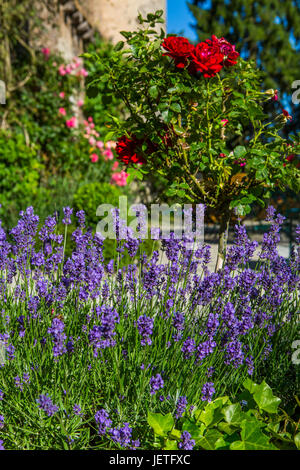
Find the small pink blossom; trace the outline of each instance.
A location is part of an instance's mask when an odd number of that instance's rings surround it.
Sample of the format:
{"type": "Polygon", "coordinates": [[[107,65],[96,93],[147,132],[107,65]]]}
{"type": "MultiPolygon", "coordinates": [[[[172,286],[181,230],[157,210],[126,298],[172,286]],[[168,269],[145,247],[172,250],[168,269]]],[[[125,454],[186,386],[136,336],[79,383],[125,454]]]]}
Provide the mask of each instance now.
{"type": "Polygon", "coordinates": [[[99,158],[98,154],[94,153],[93,152],[90,156],[91,160],[93,163],[97,162],[99,158]]]}
{"type": "Polygon", "coordinates": [[[65,108],[61,107],[60,109],[59,107],[59,114],[63,115],[61,116],[66,116],[66,112],[65,108]]]}
{"type": "Polygon", "coordinates": [[[119,165],[118,161],[115,161],[112,166],[112,171],[116,171],[119,166],[119,165]]]}
{"type": "Polygon", "coordinates": [[[114,156],[111,150],[109,149],[106,150],[105,151],[104,149],[103,154],[105,161],[109,160],[113,160],[114,156]]]}
{"type": "Polygon", "coordinates": [[[126,186],[128,174],[123,170],[121,172],[117,172],[112,174],[111,181],[112,185],[114,183],[119,186],[126,186]]]}
{"type": "Polygon", "coordinates": [[[89,143],[92,147],[95,146],[96,142],[95,138],[94,137],[90,137],[89,139],[89,143]]]}
{"type": "Polygon", "coordinates": [[[116,147],[116,142],[114,141],[108,141],[106,144],[106,148],[111,149],[117,148],[116,147]]]}
{"type": "Polygon", "coordinates": [[[226,156],[226,154],[222,153],[220,153],[219,156],[223,158],[227,157],[226,156]]]}
{"type": "Polygon", "coordinates": [[[64,93],[63,91],[59,93],[59,97],[63,99],[64,97],[65,99],[65,91],[64,93]]]}
{"type": "Polygon", "coordinates": [[[89,117],[88,118],[88,122],[93,122],[93,118],[91,116],[89,117]]]}
{"type": "Polygon", "coordinates": [[[84,102],[82,99],[80,99],[77,101],[77,105],[80,107],[83,106],[84,102]]]}
{"type": "Polygon", "coordinates": [[[48,48],[42,48],[41,51],[43,54],[46,60],[48,60],[50,53],[50,49],[48,48]]]}
{"type": "Polygon", "coordinates": [[[60,65],[58,71],[61,76],[62,76],[66,75],[66,71],[64,65],[60,65]]]}
{"type": "Polygon", "coordinates": [[[68,128],[72,128],[76,127],[77,123],[76,117],[74,115],[71,119],[66,121],[66,124],[68,128]]]}
{"type": "Polygon", "coordinates": [[[87,77],[88,75],[88,73],[86,69],[84,68],[82,68],[79,73],[81,75],[84,77],[87,77]]]}
{"type": "Polygon", "coordinates": [[[100,149],[104,148],[104,143],[101,141],[97,141],[96,143],[96,147],[100,149]]]}

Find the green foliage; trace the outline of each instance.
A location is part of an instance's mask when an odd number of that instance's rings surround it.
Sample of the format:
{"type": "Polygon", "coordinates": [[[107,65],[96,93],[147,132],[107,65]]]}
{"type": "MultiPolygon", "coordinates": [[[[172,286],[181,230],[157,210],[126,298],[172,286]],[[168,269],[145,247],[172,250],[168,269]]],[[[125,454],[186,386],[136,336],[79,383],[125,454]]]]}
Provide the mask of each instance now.
{"type": "MultiPolygon", "coordinates": [[[[146,180],[149,174],[161,176],[167,182],[165,189],[168,196],[176,197],[177,201],[203,202],[220,213],[237,209],[240,214],[247,214],[254,202],[262,205],[276,187],[283,189],[289,187],[297,192],[300,188],[300,174],[296,159],[285,164],[288,153],[286,143],[280,133],[287,119],[282,113],[271,118],[264,111],[264,105],[270,98],[269,92],[261,92],[261,73],[252,62],[239,59],[237,65],[223,70],[213,78],[206,79],[202,76],[193,76],[186,69],[178,70],[170,58],[164,57],[161,45],[165,32],[158,34],[151,27],[160,16],[157,12],[151,19],[140,19],[145,26],[136,32],[122,33],[127,41],[115,49],[114,54],[105,61],[95,54],[87,59],[93,63],[102,65],[106,69],[99,75],[95,74],[93,84],[101,90],[104,83],[110,96],[123,100],[128,112],[127,120],[112,119],[110,125],[116,135],[134,135],[144,143],[137,149],[147,162],[139,171],[146,180]],[[225,128],[222,124],[222,119],[229,120],[225,128]],[[240,135],[245,143],[240,145],[240,135]]],[[[299,138],[294,138],[293,143],[293,153],[298,154],[300,149],[299,138]]]]}
{"type": "Polygon", "coordinates": [[[18,209],[25,208],[26,205],[31,205],[33,199],[36,195],[39,189],[40,176],[43,166],[39,160],[38,147],[33,144],[29,147],[26,143],[23,134],[13,134],[2,131],[0,134],[0,204],[5,207],[5,217],[8,218],[18,209]]]}
{"type": "Polygon", "coordinates": [[[193,411],[186,411],[182,417],[176,423],[171,414],[166,415],[148,412],[148,423],[154,431],[154,440],[153,447],[168,449],[177,449],[183,431],[188,431],[195,442],[194,449],[213,450],[264,450],[295,449],[299,448],[299,441],[298,424],[295,419],[287,415],[283,410],[279,409],[280,399],[274,396],[270,387],[264,381],[259,385],[248,379],[243,383],[247,394],[248,401],[245,400],[245,393],[238,396],[236,402],[232,402],[228,396],[220,397],[201,407],[193,407],[193,411]]]}
{"type": "Polygon", "coordinates": [[[96,227],[99,220],[99,216],[96,216],[96,211],[99,205],[104,204],[110,204],[114,206],[114,207],[119,206],[119,197],[124,194],[120,188],[105,182],[102,183],[98,182],[93,182],[80,186],[74,196],[74,202],[76,210],[84,210],[86,215],[87,224],[96,227]]]}

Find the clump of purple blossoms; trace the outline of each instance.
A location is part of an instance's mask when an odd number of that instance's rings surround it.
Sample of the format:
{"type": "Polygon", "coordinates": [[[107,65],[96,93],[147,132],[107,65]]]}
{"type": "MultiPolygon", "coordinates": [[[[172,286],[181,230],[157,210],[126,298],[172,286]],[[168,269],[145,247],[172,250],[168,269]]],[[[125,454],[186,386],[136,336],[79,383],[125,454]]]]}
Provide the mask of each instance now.
{"type": "Polygon", "coordinates": [[[146,316],[147,315],[143,315],[138,318],[137,322],[137,326],[139,333],[142,337],[141,341],[141,345],[144,346],[147,344],[150,345],[152,344],[152,341],[150,337],[152,335],[153,331],[154,319],[146,316]]]}
{"type": "Polygon", "coordinates": [[[157,376],[152,376],[150,380],[150,388],[151,386],[150,394],[153,395],[159,390],[163,388],[164,386],[164,382],[160,374],[159,373],[155,375],[157,376]]]}
{"type": "Polygon", "coordinates": [[[46,412],[46,414],[50,417],[54,415],[59,409],[57,405],[53,404],[52,400],[49,395],[48,393],[46,394],[41,394],[37,400],[38,405],[39,403],[39,408],[46,412]]]}
{"type": "Polygon", "coordinates": [[[185,431],[183,431],[183,433],[181,435],[181,440],[178,444],[178,448],[184,450],[191,450],[194,448],[195,444],[195,440],[191,439],[191,435],[189,432],[185,431]]]}
{"type": "Polygon", "coordinates": [[[186,396],[180,396],[177,402],[175,416],[176,419],[181,418],[186,409],[188,402],[186,396]]]}
{"type": "Polygon", "coordinates": [[[94,417],[97,425],[98,425],[98,433],[101,437],[102,436],[106,433],[107,429],[111,427],[112,422],[107,411],[104,409],[102,409],[96,412],[94,417]]]}
{"type": "Polygon", "coordinates": [[[3,440],[0,440],[0,450],[5,450],[4,446],[3,445],[3,440]]]}
{"type": "Polygon", "coordinates": [[[52,322],[52,324],[50,328],[48,328],[48,333],[52,335],[54,341],[53,352],[54,357],[56,358],[66,353],[67,351],[65,344],[66,336],[64,332],[65,325],[64,324],[60,319],[55,317],[52,322]]]}
{"type": "Polygon", "coordinates": [[[0,428],[1,430],[4,426],[4,420],[5,422],[4,417],[3,415],[2,415],[0,415],[0,428]]]}
{"type": "Polygon", "coordinates": [[[101,325],[94,325],[88,336],[90,342],[94,349],[94,356],[97,357],[98,355],[98,349],[103,349],[115,346],[116,342],[114,338],[116,334],[114,330],[117,323],[119,323],[119,316],[116,310],[109,306],[102,306],[100,307],[96,307],[95,310],[96,316],[101,320],[101,325]]]}
{"type": "Polygon", "coordinates": [[[215,393],[214,383],[210,382],[208,382],[204,384],[201,391],[202,395],[201,400],[210,402],[214,393],[215,393]]]}

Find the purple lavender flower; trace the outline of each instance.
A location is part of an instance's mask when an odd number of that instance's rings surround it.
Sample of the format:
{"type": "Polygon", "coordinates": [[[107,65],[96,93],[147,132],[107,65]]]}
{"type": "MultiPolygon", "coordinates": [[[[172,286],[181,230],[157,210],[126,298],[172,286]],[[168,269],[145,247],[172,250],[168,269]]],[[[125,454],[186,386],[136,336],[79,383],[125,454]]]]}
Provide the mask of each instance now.
{"type": "Polygon", "coordinates": [[[4,417],[3,415],[2,415],[0,415],[0,428],[1,430],[4,426],[4,420],[5,422],[4,417]]]}
{"type": "Polygon", "coordinates": [[[183,352],[183,354],[185,359],[189,359],[193,354],[195,350],[196,345],[195,340],[189,337],[184,341],[181,351],[183,352]]]}
{"type": "Polygon", "coordinates": [[[53,403],[48,393],[46,394],[41,394],[37,400],[38,405],[39,403],[39,408],[46,412],[46,414],[50,417],[54,415],[59,409],[57,405],[53,404],[53,403]]]}
{"type": "Polygon", "coordinates": [[[214,393],[215,393],[214,384],[215,383],[209,382],[208,382],[204,384],[201,391],[202,395],[201,400],[210,402],[214,393]]]}
{"type": "Polygon", "coordinates": [[[139,333],[142,337],[141,341],[141,345],[145,346],[146,344],[151,345],[152,341],[150,337],[152,335],[153,331],[153,326],[154,322],[153,318],[148,317],[145,315],[138,317],[137,324],[137,326],[139,333]]]}
{"type": "Polygon", "coordinates": [[[150,380],[150,388],[151,386],[150,394],[153,395],[159,390],[163,388],[164,386],[164,382],[160,374],[156,374],[156,376],[152,376],[150,380]]]}
{"type": "Polygon", "coordinates": [[[96,412],[94,417],[97,425],[98,425],[98,433],[101,437],[102,436],[106,433],[107,429],[111,426],[112,422],[110,418],[109,420],[109,415],[107,411],[104,409],[100,409],[100,410],[96,412]]]}
{"type": "Polygon", "coordinates": [[[4,394],[4,393],[0,388],[0,401],[3,400],[4,394]]]}
{"type": "Polygon", "coordinates": [[[109,433],[111,437],[114,442],[119,444],[122,447],[128,447],[131,443],[132,432],[132,428],[130,427],[129,426],[129,422],[128,424],[127,422],[123,424],[123,427],[117,428],[113,428],[109,430],[109,433]]]}
{"type": "Polygon", "coordinates": [[[63,224],[66,225],[70,225],[71,223],[71,216],[74,210],[69,207],[64,207],[66,208],[63,208],[64,217],[62,221],[63,224]]]}
{"type": "Polygon", "coordinates": [[[183,431],[183,433],[181,435],[181,440],[178,444],[178,448],[184,450],[191,450],[194,448],[195,444],[195,440],[191,439],[191,435],[189,432],[185,431],[183,431]]]}
{"type": "Polygon", "coordinates": [[[73,407],[73,411],[75,415],[80,416],[84,415],[83,414],[81,408],[78,404],[75,404],[73,407]]]}
{"type": "Polygon", "coordinates": [[[0,450],[5,450],[4,446],[3,445],[3,440],[0,440],[0,450]]]}
{"type": "Polygon", "coordinates": [[[180,396],[177,402],[175,416],[176,420],[177,419],[181,417],[182,417],[183,413],[185,412],[186,408],[188,402],[186,397],[184,396],[180,396]]]}

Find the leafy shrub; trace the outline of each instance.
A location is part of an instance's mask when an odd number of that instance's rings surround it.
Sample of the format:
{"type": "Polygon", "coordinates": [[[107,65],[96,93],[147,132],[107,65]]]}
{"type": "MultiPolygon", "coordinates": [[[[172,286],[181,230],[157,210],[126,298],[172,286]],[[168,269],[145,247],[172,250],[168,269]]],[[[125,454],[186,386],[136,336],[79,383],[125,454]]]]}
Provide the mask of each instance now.
{"type": "Polygon", "coordinates": [[[168,450],[185,449],[222,450],[265,450],[288,449],[300,449],[300,434],[296,420],[296,414],[292,417],[279,408],[280,398],[274,396],[272,390],[264,380],[259,386],[248,378],[243,385],[245,390],[233,403],[228,396],[220,397],[203,406],[193,406],[188,410],[183,412],[176,421],[171,413],[166,415],[148,412],[148,423],[154,431],[154,439],[153,448],[168,450]]]}
{"type": "Polygon", "coordinates": [[[40,162],[38,150],[38,146],[33,144],[28,146],[23,135],[2,131],[0,134],[0,202],[3,206],[2,211],[3,215],[2,217],[4,221],[10,220],[11,216],[17,211],[28,206],[34,199],[39,190],[39,186],[41,173],[44,167],[40,162]]]}
{"type": "Polygon", "coordinates": [[[96,211],[99,205],[104,204],[110,204],[115,207],[119,205],[119,198],[123,193],[121,189],[108,183],[93,182],[80,186],[74,196],[74,203],[76,210],[85,210],[86,216],[87,224],[91,226],[96,227],[99,220],[99,216],[96,216],[96,211]]]}

